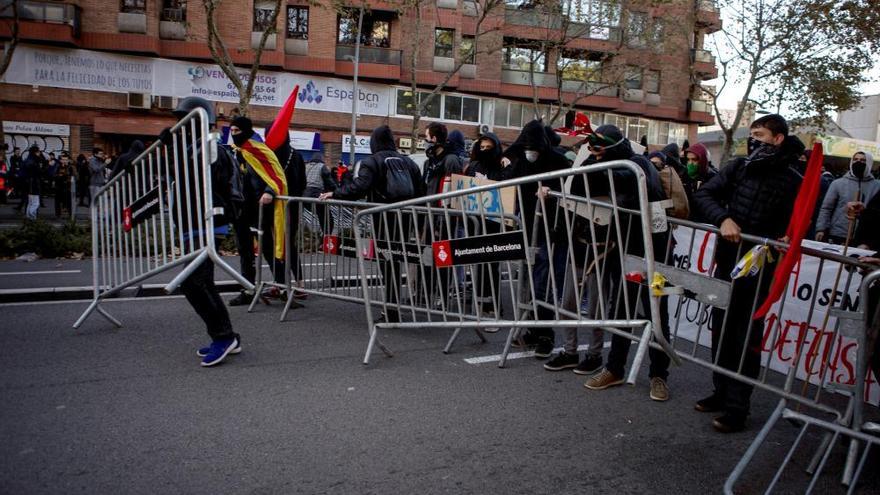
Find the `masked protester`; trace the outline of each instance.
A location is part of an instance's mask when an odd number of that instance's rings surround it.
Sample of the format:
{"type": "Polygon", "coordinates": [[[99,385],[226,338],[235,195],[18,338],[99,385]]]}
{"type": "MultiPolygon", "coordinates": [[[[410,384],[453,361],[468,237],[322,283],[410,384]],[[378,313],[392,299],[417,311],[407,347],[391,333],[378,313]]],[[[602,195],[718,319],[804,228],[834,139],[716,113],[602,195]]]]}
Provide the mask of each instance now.
{"type": "MultiPolygon", "coordinates": [[[[181,284],[181,291],[205,324],[212,343],[198,350],[197,355],[202,358],[201,365],[205,367],[214,366],[221,363],[231,354],[237,354],[242,351],[241,336],[234,332],[227,310],[214,281],[214,263],[207,257],[181,284]]],[[[180,211],[174,210],[175,222],[184,233],[184,243],[191,243],[203,235],[224,236],[228,234],[228,224],[241,197],[232,187],[236,164],[230,152],[222,147],[218,147],[217,159],[210,165],[214,207],[223,208],[223,215],[214,215],[214,232],[202,232],[203,226],[189,220],[197,218],[196,211],[201,200],[195,181],[190,181],[189,189],[182,185],[180,211]]],[[[203,108],[208,116],[209,124],[213,128],[216,123],[213,104],[199,97],[189,97],[180,101],[173,114],[180,120],[196,108],[203,108]]],[[[176,177],[185,177],[183,167],[189,167],[187,174],[191,177],[199,177],[202,172],[192,160],[184,160],[182,154],[174,162],[178,168],[176,177]]],[[[166,146],[171,146],[174,140],[167,128],[159,137],[166,146]]],[[[191,149],[192,143],[186,143],[187,149],[179,151],[189,156],[199,153],[198,149],[191,149]]],[[[197,127],[193,141],[200,147],[202,138],[197,127]]]]}
{"type": "MultiPolygon", "coordinates": [[[[689,147],[685,153],[686,159],[684,166],[684,172],[680,177],[690,204],[693,200],[694,193],[718,173],[717,169],[711,163],[708,149],[701,143],[695,143],[689,147]]],[[[704,220],[695,214],[693,220],[700,222],[704,220]]]]}
{"type": "Polygon", "coordinates": [[[868,152],[860,151],[853,155],[848,172],[845,176],[833,181],[824,197],[816,223],[816,233],[815,237],[817,241],[841,244],[846,242],[848,235],[855,231],[856,224],[850,229],[850,220],[846,214],[847,203],[852,202],[868,203],[880,190],[880,183],[870,174],[874,157],[868,152]]]}
{"type": "MultiPolygon", "coordinates": [[[[552,269],[557,280],[562,280],[565,264],[566,251],[564,245],[556,248],[545,238],[544,229],[540,227],[533,233],[533,228],[536,209],[539,205],[539,184],[536,182],[524,184],[520,187],[522,208],[519,214],[522,220],[522,224],[530,239],[534,234],[536,249],[533,275],[535,296],[551,303],[562,294],[554,294],[554,289],[550,281],[550,270],[552,269]]],[[[568,161],[562,153],[554,149],[546,128],[541,120],[533,120],[525,125],[517,139],[503,154],[501,163],[504,168],[513,167],[511,174],[516,177],[524,177],[569,168],[568,161]]],[[[531,328],[523,337],[522,341],[526,346],[535,348],[535,357],[542,359],[549,358],[554,347],[555,335],[551,328],[531,328]]],[[[551,226],[555,224],[554,217],[556,210],[556,204],[549,196],[542,200],[545,214],[544,219],[551,226]]],[[[539,306],[538,319],[555,319],[554,312],[539,306]]],[[[562,191],[561,180],[553,180],[542,185],[557,191],[562,191]]]]}
{"type": "MultiPolygon", "coordinates": [[[[749,157],[734,159],[717,175],[695,192],[693,205],[707,222],[720,227],[720,234],[715,253],[715,278],[730,281],[732,271],[738,260],[737,253],[747,253],[755,244],[740,241],[742,231],[761,238],[780,239],[785,235],[802,177],[796,170],[797,161],[804,151],[804,145],[799,139],[788,134],[788,124],[782,116],[771,114],[758,119],[750,125],[749,157]]],[[[713,358],[719,366],[755,379],[760,371],[761,343],[765,326],[764,318],[752,320],[753,305],[756,298],[762,302],[767,298],[776,263],[768,259],[764,266],[764,276],[744,277],[733,280],[726,321],[724,309],[713,308],[708,326],[712,333],[713,358]]],[[[713,373],[714,393],[696,403],[695,409],[702,412],[724,412],[713,420],[713,427],[720,432],[727,433],[743,430],[749,412],[752,386],[720,373],[713,373]]]]}

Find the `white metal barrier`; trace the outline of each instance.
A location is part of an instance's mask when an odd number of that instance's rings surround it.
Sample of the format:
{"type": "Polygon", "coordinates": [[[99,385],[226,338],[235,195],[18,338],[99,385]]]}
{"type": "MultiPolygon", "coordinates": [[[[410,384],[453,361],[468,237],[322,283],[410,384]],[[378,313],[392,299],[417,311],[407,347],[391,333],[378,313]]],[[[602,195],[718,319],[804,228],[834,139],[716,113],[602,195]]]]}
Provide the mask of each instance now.
{"type": "Polygon", "coordinates": [[[254,287],[219,256],[215,243],[215,216],[224,213],[213,206],[211,168],[218,153],[216,136],[210,133],[208,117],[204,110],[196,109],[178,122],[171,130],[171,144],[165,145],[159,139],[133,161],[133,166],[111,180],[95,195],[91,205],[93,276],[94,296],[92,302],[73,326],[77,329],[92,312],[96,311],[118,327],[122,324],[100,305],[100,302],[159,274],[181,268],[164,290],[172,292],[203,262],[210,259],[247,289],[254,287]]]}

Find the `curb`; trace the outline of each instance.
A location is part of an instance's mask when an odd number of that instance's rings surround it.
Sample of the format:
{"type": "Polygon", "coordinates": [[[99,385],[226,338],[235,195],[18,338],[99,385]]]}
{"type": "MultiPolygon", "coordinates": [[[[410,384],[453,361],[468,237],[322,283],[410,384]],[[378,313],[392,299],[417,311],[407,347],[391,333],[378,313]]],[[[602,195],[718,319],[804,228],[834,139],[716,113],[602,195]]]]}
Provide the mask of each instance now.
{"type": "MultiPolygon", "coordinates": [[[[75,300],[90,301],[93,297],[93,287],[89,286],[79,287],[32,288],[20,289],[6,289],[0,290],[0,304],[9,303],[58,301],[70,301],[75,300]]],[[[126,297],[153,297],[174,295],[164,292],[165,284],[145,284],[138,287],[130,287],[113,298],[126,297]]],[[[231,280],[215,281],[218,290],[222,293],[231,293],[238,292],[241,286],[236,282],[231,280]]],[[[180,292],[175,290],[175,294],[180,292]]]]}

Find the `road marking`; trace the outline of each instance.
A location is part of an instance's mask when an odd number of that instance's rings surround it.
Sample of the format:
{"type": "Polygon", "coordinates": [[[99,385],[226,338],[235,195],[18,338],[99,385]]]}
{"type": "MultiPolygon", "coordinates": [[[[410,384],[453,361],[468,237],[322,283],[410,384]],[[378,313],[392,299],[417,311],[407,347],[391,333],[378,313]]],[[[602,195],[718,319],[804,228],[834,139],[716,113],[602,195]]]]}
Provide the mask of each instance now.
{"type": "MultiPolygon", "coordinates": [[[[59,304],[79,304],[86,305],[90,304],[93,300],[81,300],[40,301],[4,303],[0,304],[0,307],[23,306],[37,306],[59,304]]],[[[122,298],[113,298],[102,300],[101,304],[117,302],[143,301],[156,300],[180,299],[184,297],[184,295],[169,295],[165,296],[130,297],[122,298]]]]}
{"type": "Polygon", "coordinates": [[[53,271],[32,271],[10,272],[0,272],[0,276],[7,275],[5,276],[18,275],[30,275],[53,274],[60,274],[77,273],[81,273],[81,270],[57,270],[53,271]]]}
{"type": "MultiPolygon", "coordinates": [[[[500,362],[502,356],[501,354],[491,355],[463,359],[466,363],[475,365],[493,362],[500,362]]],[[[507,358],[508,360],[525,358],[528,357],[534,357],[534,351],[526,351],[524,352],[513,352],[508,354],[507,358]]],[[[577,350],[582,351],[588,350],[590,346],[585,344],[579,346],[577,350]]],[[[563,351],[562,347],[552,349],[554,353],[563,351]]],[[[610,342],[605,342],[603,348],[609,348],[611,344],[610,342]]]]}

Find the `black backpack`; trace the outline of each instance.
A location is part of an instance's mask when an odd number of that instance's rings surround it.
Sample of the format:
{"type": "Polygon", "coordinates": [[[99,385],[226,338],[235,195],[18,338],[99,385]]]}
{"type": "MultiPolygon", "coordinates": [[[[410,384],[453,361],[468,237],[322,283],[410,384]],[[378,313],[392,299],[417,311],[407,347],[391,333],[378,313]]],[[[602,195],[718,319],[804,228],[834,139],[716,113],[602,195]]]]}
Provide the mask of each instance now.
{"type": "Polygon", "coordinates": [[[416,190],[409,162],[401,156],[388,156],[383,159],[381,167],[384,169],[385,185],[383,196],[385,200],[393,201],[410,199],[416,197],[416,190]]]}

